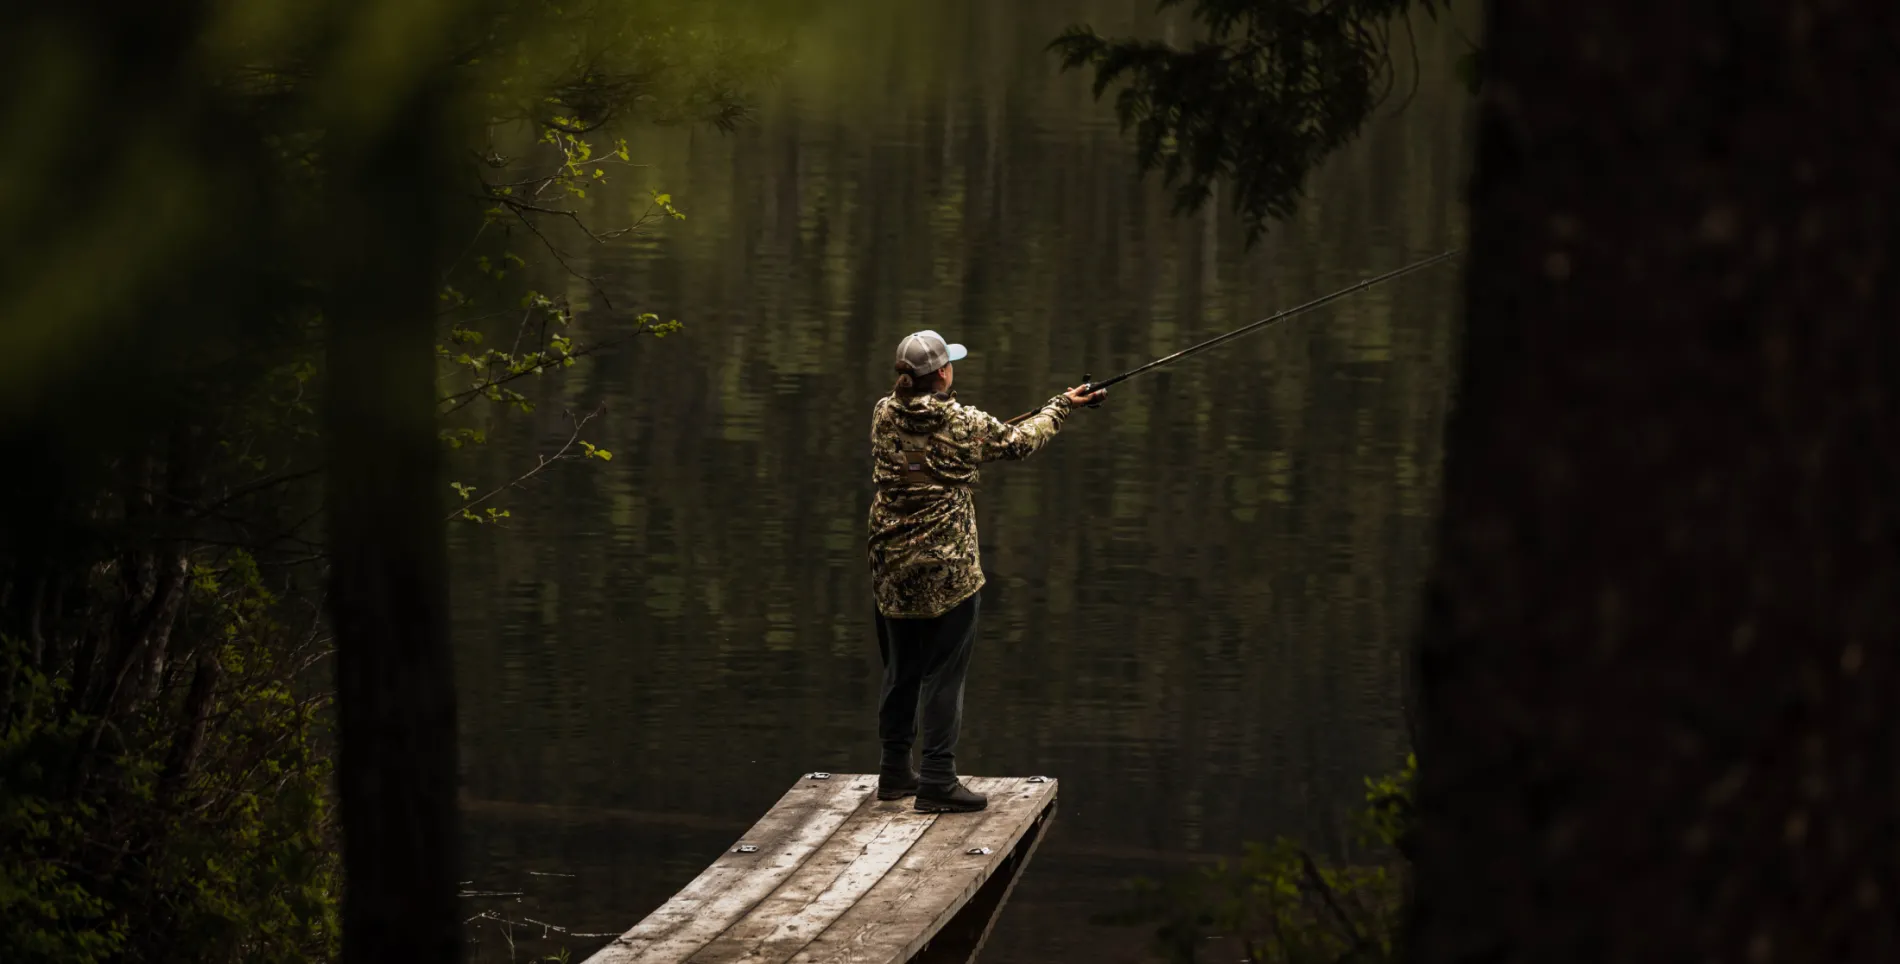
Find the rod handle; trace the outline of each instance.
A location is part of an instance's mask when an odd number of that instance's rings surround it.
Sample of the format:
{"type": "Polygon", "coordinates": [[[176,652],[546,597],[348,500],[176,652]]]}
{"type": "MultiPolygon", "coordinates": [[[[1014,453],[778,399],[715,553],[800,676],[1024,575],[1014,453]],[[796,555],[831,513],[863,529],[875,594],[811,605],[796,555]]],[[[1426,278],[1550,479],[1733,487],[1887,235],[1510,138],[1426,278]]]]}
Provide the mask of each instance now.
{"type": "MultiPolygon", "coordinates": [[[[1092,391],[1093,387],[1092,374],[1084,372],[1081,382],[1081,387],[1084,392],[1092,391]]],[[[1103,401],[1099,399],[1089,403],[1084,407],[1093,408],[1098,408],[1102,406],[1103,401]]]]}

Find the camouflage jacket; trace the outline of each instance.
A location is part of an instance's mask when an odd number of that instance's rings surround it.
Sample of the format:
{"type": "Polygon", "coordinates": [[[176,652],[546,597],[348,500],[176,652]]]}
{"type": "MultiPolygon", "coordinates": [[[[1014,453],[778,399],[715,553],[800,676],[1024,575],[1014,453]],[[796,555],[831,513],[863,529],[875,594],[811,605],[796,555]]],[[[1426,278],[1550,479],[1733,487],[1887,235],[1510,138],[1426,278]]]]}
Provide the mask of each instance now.
{"type": "Polygon", "coordinates": [[[901,401],[893,394],[875,405],[871,435],[875,492],[869,515],[868,555],[878,611],[889,618],[929,618],[942,615],[980,589],[985,580],[980,568],[973,490],[981,462],[1022,459],[1039,449],[1057,434],[1072,406],[1065,396],[1052,397],[1037,414],[1013,426],[942,395],[924,395],[901,401]]]}

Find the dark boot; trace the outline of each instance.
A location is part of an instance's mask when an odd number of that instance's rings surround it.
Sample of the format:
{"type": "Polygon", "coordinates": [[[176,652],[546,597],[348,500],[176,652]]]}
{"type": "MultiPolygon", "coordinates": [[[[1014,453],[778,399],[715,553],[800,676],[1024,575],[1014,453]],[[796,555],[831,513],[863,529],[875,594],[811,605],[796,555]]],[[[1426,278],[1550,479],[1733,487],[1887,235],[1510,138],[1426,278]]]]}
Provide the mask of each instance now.
{"type": "Polygon", "coordinates": [[[901,799],[915,795],[919,789],[919,776],[914,770],[903,774],[892,774],[888,770],[880,773],[876,798],[881,801],[891,801],[901,799]]]}
{"type": "Polygon", "coordinates": [[[923,785],[918,788],[915,809],[919,812],[940,813],[981,811],[987,807],[987,796],[970,790],[959,781],[946,785],[923,785]]]}

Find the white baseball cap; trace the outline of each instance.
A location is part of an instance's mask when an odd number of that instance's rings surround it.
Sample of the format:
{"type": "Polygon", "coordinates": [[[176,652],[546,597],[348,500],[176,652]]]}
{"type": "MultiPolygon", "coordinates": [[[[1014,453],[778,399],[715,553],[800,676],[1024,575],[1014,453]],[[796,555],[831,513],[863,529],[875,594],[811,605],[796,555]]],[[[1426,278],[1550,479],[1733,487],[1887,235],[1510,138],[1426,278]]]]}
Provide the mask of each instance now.
{"type": "Polygon", "coordinates": [[[943,337],[933,330],[924,330],[907,335],[899,344],[896,354],[896,363],[906,368],[912,375],[925,375],[936,371],[950,363],[967,357],[967,351],[962,344],[947,343],[943,337]]]}

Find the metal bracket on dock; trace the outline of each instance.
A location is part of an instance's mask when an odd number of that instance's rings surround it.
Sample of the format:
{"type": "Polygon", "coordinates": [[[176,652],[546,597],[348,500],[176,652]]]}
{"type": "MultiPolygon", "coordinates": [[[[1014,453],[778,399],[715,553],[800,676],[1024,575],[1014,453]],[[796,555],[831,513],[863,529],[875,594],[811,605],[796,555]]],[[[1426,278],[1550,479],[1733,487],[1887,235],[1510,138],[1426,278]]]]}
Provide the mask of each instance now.
{"type": "Polygon", "coordinates": [[[735,847],[733,852],[738,853],[754,853],[758,851],[758,845],[742,844],[735,847]]]}
{"type": "Polygon", "coordinates": [[[1044,783],[1048,782],[1048,778],[1045,776],[1038,775],[1029,777],[1026,782],[1031,783],[1044,783]]]}
{"type": "Polygon", "coordinates": [[[828,772],[819,771],[806,774],[806,779],[819,780],[827,780],[831,778],[832,774],[828,772]]]}
{"type": "Polygon", "coordinates": [[[993,853],[992,847],[978,847],[969,849],[966,853],[970,855],[989,855],[993,853]]]}

